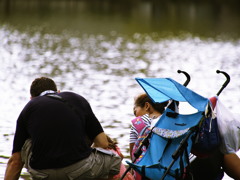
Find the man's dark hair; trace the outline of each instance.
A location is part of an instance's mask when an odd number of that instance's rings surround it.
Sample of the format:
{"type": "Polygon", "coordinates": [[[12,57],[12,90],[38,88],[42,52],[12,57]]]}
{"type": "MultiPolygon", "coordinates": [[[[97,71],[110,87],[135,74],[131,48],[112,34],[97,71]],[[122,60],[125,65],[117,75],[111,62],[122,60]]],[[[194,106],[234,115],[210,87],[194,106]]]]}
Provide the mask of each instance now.
{"type": "Polygon", "coordinates": [[[34,97],[38,96],[43,92],[47,90],[50,90],[57,91],[57,88],[55,83],[52,79],[45,77],[39,77],[41,78],[36,78],[32,83],[30,89],[30,93],[32,97],[34,97]]]}

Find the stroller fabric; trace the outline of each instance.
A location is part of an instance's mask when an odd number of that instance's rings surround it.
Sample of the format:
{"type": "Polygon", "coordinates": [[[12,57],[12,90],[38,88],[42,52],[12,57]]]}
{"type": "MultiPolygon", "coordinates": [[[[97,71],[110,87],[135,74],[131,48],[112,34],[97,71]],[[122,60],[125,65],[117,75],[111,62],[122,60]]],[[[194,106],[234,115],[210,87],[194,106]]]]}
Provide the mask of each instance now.
{"type": "Polygon", "coordinates": [[[139,173],[151,179],[159,179],[164,173],[167,167],[171,164],[172,156],[179,146],[181,142],[186,136],[188,133],[192,133],[188,139],[187,146],[183,151],[184,151],[172,167],[170,173],[166,179],[175,179],[180,176],[183,176],[184,172],[184,168],[188,165],[188,156],[190,152],[192,145],[192,138],[194,134],[190,129],[198,124],[202,117],[202,113],[200,112],[196,113],[192,115],[180,115],[176,118],[168,117],[167,114],[170,110],[166,110],[156,125],[153,129],[153,134],[150,140],[150,144],[146,152],[142,158],[136,164],[128,163],[131,167],[139,173]]]}

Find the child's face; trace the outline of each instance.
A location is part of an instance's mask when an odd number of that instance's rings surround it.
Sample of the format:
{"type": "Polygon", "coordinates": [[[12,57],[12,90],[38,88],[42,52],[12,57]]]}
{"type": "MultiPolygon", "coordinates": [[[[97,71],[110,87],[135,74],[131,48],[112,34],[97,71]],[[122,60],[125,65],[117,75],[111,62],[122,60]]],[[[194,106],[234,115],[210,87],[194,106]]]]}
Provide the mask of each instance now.
{"type": "Polygon", "coordinates": [[[136,117],[141,116],[147,114],[146,108],[145,107],[135,106],[134,106],[133,110],[134,114],[136,117]]]}

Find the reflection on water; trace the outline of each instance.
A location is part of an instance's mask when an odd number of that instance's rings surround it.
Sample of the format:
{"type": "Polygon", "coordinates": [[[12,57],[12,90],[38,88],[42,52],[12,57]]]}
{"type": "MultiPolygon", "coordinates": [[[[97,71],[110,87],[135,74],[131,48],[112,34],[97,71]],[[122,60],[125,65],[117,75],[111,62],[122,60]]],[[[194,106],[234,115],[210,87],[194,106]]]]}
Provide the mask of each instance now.
{"type": "Polygon", "coordinates": [[[106,1],[90,3],[82,1],[61,2],[47,1],[28,1],[0,1],[0,7],[5,11],[0,11],[0,59],[1,63],[0,70],[1,95],[0,107],[1,111],[0,116],[1,123],[0,128],[0,179],[3,178],[6,162],[11,153],[12,141],[17,117],[23,107],[29,101],[29,87],[32,80],[40,76],[49,76],[53,78],[61,90],[70,90],[81,94],[89,100],[96,115],[101,122],[106,132],[112,137],[117,139],[124,154],[128,160],[128,144],[130,121],[133,117],[132,111],[133,99],[142,90],[133,78],[138,77],[171,77],[181,83],[185,81],[185,77],[177,73],[178,69],[187,71],[191,76],[191,81],[188,87],[207,97],[215,95],[225,80],[223,76],[216,74],[217,69],[228,72],[231,77],[231,82],[221,94],[222,99],[230,110],[237,112],[240,99],[239,90],[240,86],[239,77],[240,61],[239,12],[236,10],[239,4],[235,1],[229,1],[228,5],[219,3],[216,7],[213,3],[184,1],[181,5],[176,1],[128,1],[126,5],[119,2],[106,1]],[[11,4],[3,4],[7,2],[11,4]]]}
{"type": "MultiPolygon", "coordinates": [[[[185,77],[177,73],[178,68],[184,70],[190,74],[192,79],[188,87],[207,97],[211,96],[216,94],[225,80],[223,76],[216,74],[216,69],[224,70],[230,74],[231,78],[231,82],[221,95],[227,106],[234,111],[238,111],[236,104],[238,104],[240,100],[239,90],[240,86],[239,80],[240,52],[240,41],[217,41],[210,39],[204,40],[197,37],[187,36],[184,38],[173,37],[169,39],[162,39],[150,34],[141,34],[137,33],[132,36],[123,36],[113,33],[108,36],[104,35],[84,35],[80,37],[74,37],[70,34],[44,34],[40,32],[31,33],[27,32],[22,33],[7,26],[0,27],[0,57],[1,61],[0,74],[1,84],[0,94],[4,95],[1,99],[0,105],[1,111],[0,118],[2,123],[0,127],[1,141],[4,146],[0,146],[0,154],[6,156],[10,156],[15,123],[18,115],[22,108],[29,99],[29,85],[34,78],[40,76],[50,76],[56,81],[60,89],[74,91],[83,95],[90,101],[94,111],[101,122],[106,132],[112,137],[117,139],[124,155],[128,157],[128,144],[130,121],[133,117],[132,113],[133,97],[137,94],[142,91],[135,81],[134,77],[171,77],[181,83],[185,81],[185,77]]],[[[0,169],[1,171],[0,176],[3,176],[4,169],[0,169]]]]}

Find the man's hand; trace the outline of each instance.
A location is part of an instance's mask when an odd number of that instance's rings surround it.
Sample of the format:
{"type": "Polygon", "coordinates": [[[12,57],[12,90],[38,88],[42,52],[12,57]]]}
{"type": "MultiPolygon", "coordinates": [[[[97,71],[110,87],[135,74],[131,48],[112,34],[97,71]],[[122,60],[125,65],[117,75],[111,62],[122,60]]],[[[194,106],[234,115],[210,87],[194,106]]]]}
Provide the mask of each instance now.
{"type": "Polygon", "coordinates": [[[96,147],[100,147],[106,149],[108,148],[108,141],[105,133],[103,132],[99,134],[95,137],[94,142],[94,146],[96,147]]]}

